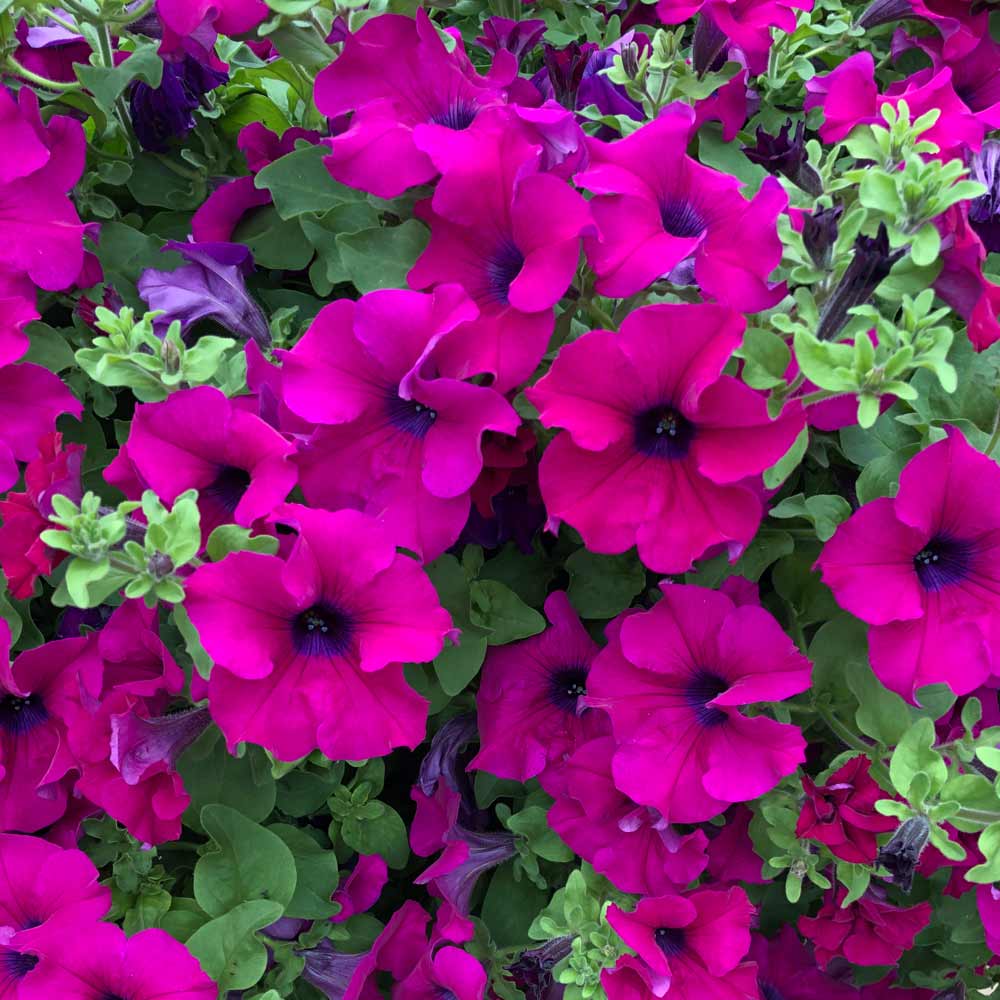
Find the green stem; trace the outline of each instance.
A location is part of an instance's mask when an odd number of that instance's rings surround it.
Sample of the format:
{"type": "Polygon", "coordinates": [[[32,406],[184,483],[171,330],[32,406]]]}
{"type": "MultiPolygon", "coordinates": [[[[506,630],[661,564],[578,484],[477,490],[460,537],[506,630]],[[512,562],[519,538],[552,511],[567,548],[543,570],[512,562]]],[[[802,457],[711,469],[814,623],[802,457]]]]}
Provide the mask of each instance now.
{"type": "Polygon", "coordinates": [[[826,706],[816,702],[815,708],[816,712],[834,734],[850,748],[862,752],[871,759],[871,774],[880,783],[890,790],[893,786],[888,771],[882,762],[872,757],[872,752],[876,749],[873,745],[866,742],[833,714],[826,706]]]}
{"type": "Polygon", "coordinates": [[[991,436],[984,452],[989,457],[1000,441],[1000,405],[998,405],[991,436]]]}
{"type": "Polygon", "coordinates": [[[110,16],[104,19],[109,23],[120,25],[127,25],[132,24],[139,20],[149,12],[154,6],[155,0],[145,0],[145,2],[133,10],[123,15],[116,17],[110,16]]]}
{"type": "Polygon", "coordinates": [[[13,55],[8,55],[6,61],[8,67],[12,70],[14,74],[30,83],[55,91],[63,92],[81,90],[82,86],[78,81],[66,82],[56,81],[40,75],[32,71],[19,62],[13,55]]]}
{"type": "Polygon", "coordinates": [[[599,323],[602,328],[610,330],[618,329],[612,317],[591,299],[587,298],[582,300],[589,315],[593,319],[599,323]]]}
{"type": "Polygon", "coordinates": [[[853,394],[845,391],[818,390],[800,397],[799,402],[804,406],[808,406],[818,402],[834,398],[850,395],[853,394]]]}
{"type": "Polygon", "coordinates": [[[73,22],[67,20],[58,15],[55,11],[49,8],[41,8],[47,18],[64,28],[75,33],[79,33],[79,25],[73,22]]]}
{"type": "Polygon", "coordinates": [[[965,820],[972,822],[979,822],[989,825],[995,823],[1000,822],[1000,812],[971,809],[963,807],[956,812],[953,818],[965,820]]]}

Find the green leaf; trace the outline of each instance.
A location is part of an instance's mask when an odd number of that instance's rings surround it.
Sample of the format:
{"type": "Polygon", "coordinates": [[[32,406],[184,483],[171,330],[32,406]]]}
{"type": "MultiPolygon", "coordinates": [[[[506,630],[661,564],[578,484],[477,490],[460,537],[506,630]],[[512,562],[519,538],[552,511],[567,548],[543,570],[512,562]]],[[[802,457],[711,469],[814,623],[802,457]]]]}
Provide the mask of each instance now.
{"type": "Polygon", "coordinates": [[[509,588],[494,580],[474,581],[470,588],[471,606],[470,619],[473,624],[488,631],[487,642],[491,645],[502,645],[537,634],[545,628],[545,620],[541,614],[528,606],[509,588]]]}
{"type": "Polygon", "coordinates": [[[297,875],[295,893],[285,909],[285,916],[306,919],[326,919],[339,911],[339,905],[330,902],[339,882],[339,868],[335,852],[330,849],[324,850],[305,830],[286,824],[274,824],[267,828],[279,837],[293,854],[297,875]]]}
{"type": "Polygon", "coordinates": [[[376,803],[383,807],[378,816],[361,819],[354,816],[347,816],[341,827],[341,835],[345,843],[360,854],[380,854],[391,868],[401,868],[405,866],[409,857],[409,850],[407,830],[403,821],[396,811],[383,803],[376,803]]]}
{"type": "Polygon", "coordinates": [[[931,793],[935,793],[944,785],[948,775],[947,767],[941,755],[933,748],[936,737],[934,724],[929,718],[921,718],[910,727],[894,750],[890,763],[890,777],[895,788],[903,797],[907,797],[913,780],[918,773],[923,772],[927,774],[931,793]]]}
{"type": "Polygon", "coordinates": [[[490,879],[482,907],[482,919],[488,928],[496,946],[502,948],[529,947],[531,940],[527,931],[535,918],[549,901],[550,891],[541,890],[526,879],[517,882],[514,877],[514,865],[507,863],[497,868],[490,879]]]}
{"type": "Polygon", "coordinates": [[[139,44],[128,57],[115,67],[93,66],[74,63],[73,68],[78,78],[104,112],[109,116],[113,113],[115,101],[121,96],[133,80],[140,79],[154,88],[159,88],[162,79],[163,63],[157,53],[158,44],[153,42],[139,44]]]}
{"type": "Polygon", "coordinates": [[[869,866],[837,861],[836,870],[838,879],[848,890],[847,895],[840,905],[845,908],[857,900],[867,891],[871,877],[871,870],[869,866]]]}
{"type": "Polygon", "coordinates": [[[994,883],[1000,881],[1000,821],[986,827],[979,836],[978,845],[980,851],[986,859],[984,863],[974,866],[964,875],[967,881],[979,884],[994,883]]]}
{"type": "Polygon", "coordinates": [[[850,345],[842,343],[832,343],[820,340],[800,328],[794,335],[794,352],[801,371],[807,378],[820,388],[835,392],[854,392],[857,387],[857,381],[853,374],[854,351],[850,345]]]}
{"type": "Polygon", "coordinates": [[[763,477],[765,486],[769,489],[776,489],[789,477],[799,465],[805,455],[809,442],[809,428],[803,428],[785,455],[776,463],[764,472],[763,477]]]}
{"type": "Polygon", "coordinates": [[[766,569],[774,562],[793,551],[794,543],[791,535],[784,531],[764,528],[758,532],[733,569],[733,575],[741,575],[752,581],[757,581],[766,569]]]}
{"type": "MultiPolygon", "coordinates": [[[[1000,803],[993,783],[981,774],[968,773],[951,776],[939,794],[942,801],[956,801],[962,808],[990,813],[1000,813],[1000,803]]],[[[982,823],[967,823],[954,815],[950,821],[958,829],[964,832],[974,832],[982,827],[982,823]]]]}
{"type": "Polygon", "coordinates": [[[406,275],[427,245],[430,236],[426,227],[415,219],[410,219],[397,226],[390,228],[373,228],[356,233],[338,236],[337,241],[340,248],[344,269],[357,289],[363,294],[377,289],[406,287],[406,275]]]}
{"type": "Polygon", "coordinates": [[[940,234],[933,222],[927,222],[916,233],[910,248],[910,252],[914,263],[918,266],[929,266],[935,262],[940,254],[941,244],[940,234]]]}
{"type": "Polygon", "coordinates": [[[604,555],[590,552],[586,549],[579,549],[566,559],[565,568],[570,578],[567,594],[578,614],[585,618],[596,619],[611,619],[630,605],[632,601],[644,589],[646,577],[645,570],[634,551],[616,555],[604,555]]]}
{"type": "Polygon", "coordinates": [[[770,510],[770,516],[780,519],[799,517],[809,520],[814,526],[818,539],[825,542],[833,535],[838,525],[851,516],[851,506],[843,497],[833,494],[818,494],[807,498],[801,493],[785,499],[770,510]]]}
{"type": "Polygon", "coordinates": [[[865,734],[889,746],[895,746],[903,737],[911,724],[911,714],[906,704],[899,695],[886,689],[879,681],[867,664],[854,661],[846,664],[845,677],[848,685],[859,704],[855,717],[858,728],[865,734]]]}
{"type": "Polygon", "coordinates": [[[66,335],[73,331],[61,331],[41,322],[32,322],[24,329],[30,339],[29,349],[20,361],[37,364],[57,373],[73,366],[75,362],[73,347],[66,335]]]}
{"type": "Polygon", "coordinates": [[[859,200],[865,207],[875,209],[892,218],[897,218],[903,214],[904,208],[898,194],[894,178],[877,167],[869,167],[864,173],[859,188],[859,200]]]}
{"type": "Polygon", "coordinates": [[[259,267],[293,271],[305,269],[313,256],[313,248],[305,236],[298,218],[282,220],[274,205],[267,205],[247,214],[235,228],[232,238],[233,242],[240,242],[249,247],[253,254],[255,262],[259,267]]]}
{"type": "Polygon", "coordinates": [[[305,214],[321,214],[347,201],[359,201],[358,194],[335,181],[322,161],[329,152],[327,146],[317,145],[298,149],[274,161],[258,172],[255,178],[255,187],[270,191],[278,216],[287,221],[305,214]]]}
{"type": "Polygon", "coordinates": [[[487,648],[487,636],[464,631],[457,646],[446,646],[433,662],[433,668],[443,691],[452,697],[464,691],[479,672],[484,660],[487,648]]]}
{"type": "Polygon", "coordinates": [[[239,551],[249,551],[274,555],[278,550],[278,539],[270,535],[261,535],[251,536],[251,530],[234,524],[226,524],[215,528],[210,535],[206,545],[207,556],[214,562],[220,561],[229,553],[239,551]]]}
{"type": "Polygon", "coordinates": [[[255,985],[266,971],[268,957],[265,945],[256,937],[255,932],[281,918],[283,908],[279,903],[260,900],[242,903],[228,913],[203,925],[186,942],[188,950],[197,958],[206,974],[216,981],[223,997],[231,990],[245,990],[255,985]]]}

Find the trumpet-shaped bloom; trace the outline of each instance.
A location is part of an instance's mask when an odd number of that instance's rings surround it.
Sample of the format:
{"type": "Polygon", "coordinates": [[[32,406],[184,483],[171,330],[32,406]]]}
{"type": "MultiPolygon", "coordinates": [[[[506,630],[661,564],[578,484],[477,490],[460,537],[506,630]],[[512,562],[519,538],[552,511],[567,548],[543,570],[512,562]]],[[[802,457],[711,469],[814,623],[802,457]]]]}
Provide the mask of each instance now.
{"type": "Polygon", "coordinates": [[[893,498],[879,498],[865,505],[842,524],[824,548],[817,565],[841,606],[872,626],[868,634],[872,667],[884,685],[913,703],[919,687],[944,682],[958,695],[973,691],[990,675],[997,640],[996,617],[1000,608],[1000,517],[992,498],[1000,487],[1000,470],[992,460],[974,449],[957,429],[949,428],[948,437],[917,454],[901,473],[899,493],[893,498]]]}
{"type": "Polygon", "coordinates": [[[157,11],[165,27],[170,31],[182,36],[194,34],[208,22],[220,34],[237,35],[250,31],[268,15],[269,11],[263,0],[157,0],[157,11]]]}
{"type": "Polygon", "coordinates": [[[590,203],[600,235],[585,239],[587,259],[598,275],[596,289],[603,295],[627,297],[664,278],[683,262],[693,259],[695,280],[705,295],[748,313],[772,307],[785,295],[785,284],[773,285],[767,279],[781,261],[782,247],[775,223],[787,205],[787,196],[776,178],[766,178],[754,200],[748,201],[740,193],[740,180],[703,165],[687,156],[687,146],[696,118],[692,108],[676,103],[631,135],[610,143],[590,142],[591,165],[576,177],[577,184],[596,195],[590,203]],[[748,241],[756,248],[751,256],[742,251],[748,241]]]}
{"type": "Polygon", "coordinates": [[[759,934],[753,935],[749,956],[757,966],[757,980],[763,1000],[857,1000],[858,994],[853,986],[836,980],[821,971],[809,950],[805,947],[792,927],[786,924],[776,936],[769,940],[759,934]]]}
{"type": "Polygon", "coordinates": [[[609,711],[618,748],[613,761],[614,784],[635,802],[654,807],[667,822],[697,822],[711,818],[735,802],[748,801],[767,792],[804,761],[805,742],[798,728],[761,715],[747,717],[738,710],[742,706],[787,698],[809,688],[811,667],[769,612],[753,605],[735,606],[726,595],[693,586],[664,584],[662,599],[647,612],[622,615],[609,630],[609,643],[596,657],[589,676],[587,702],[609,711]]]}
{"type": "Polygon", "coordinates": [[[522,129],[512,128],[505,116],[488,116],[473,128],[428,146],[430,156],[443,175],[431,200],[418,203],[416,212],[431,228],[430,243],[407,276],[410,287],[422,289],[457,281],[479,307],[479,315],[440,346],[440,362],[460,375],[487,372],[495,376],[494,388],[505,393],[532,374],[545,351],[554,326],[554,306],[568,289],[578,266],[581,236],[595,231],[587,202],[567,182],[543,170],[542,147],[528,140],[522,129]]]}
{"type": "Polygon", "coordinates": [[[651,305],[632,312],[617,334],[598,329],[563,347],[549,373],[527,392],[545,426],[566,428],[547,448],[540,465],[540,485],[552,528],[564,520],[581,533],[589,550],[617,554],[637,545],[641,560],[656,572],[681,573],[711,548],[726,546],[734,559],[755,534],[761,518],[760,474],[786,452],[805,425],[801,406],[791,402],[776,421],[769,418],[763,397],[721,370],[742,340],[744,319],[723,306],[701,305],[651,305]]]}
{"type": "Polygon", "coordinates": [[[654,808],[634,803],[614,785],[612,763],[616,747],[613,738],[602,737],[583,744],[560,767],[550,768],[540,779],[544,789],[556,799],[548,814],[548,823],[572,849],[623,891],[652,895],[676,892],[698,877],[706,868],[708,839],[701,830],[683,834],[672,828],[654,808]]]}
{"type": "Polygon", "coordinates": [[[308,502],[334,509],[353,506],[381,518],[397,543],[430,561],[456,540],[468,516],[471,489],[483,467],[482,438],[489,431],[514,435],[521,421],[509,403],[494,389],[464,381],[465,375],[438,361],[437,350],[457,326],[477,313],[474,305],[455,284],[424,294],[403,290],[371,292],[358,302],[340,300],[323,309],[297,347],[282,356],[281,390],[285,404],[300,417],[324,424],[302,448],[298,459],[303,490],[308,502]],[[339,469],[337,477],[328,474],[332,464],[339,469]]]}
{"type": "Polygon", "coordinates": [[[611,1000],[622,1000],[631,994],[627,981],[636,976],[645,984],[644,994],[676,1000],[703,1000],[708,997],[724,1000],[757,1000],[756,969],[752,963],[742,961],[750,947],[750,927],[754,909],[742,888],[731,888],[727,890],[697,890],[688,894],[643,898],[631,913],[612,905],[607,912],[608,923],[636,954],[621,959],[614,970],[602,973],[602,982],[611,1000]]]}
{"type": "Polygon", "coordinates": [[[329,139],[331,152],[324,161],[333,177],[344,184],[390,198],[415,185],[431,181],[439,170],[423,149],[428,140],[446,141],[471,125],[482,108],[503,102],[502,86],[516,77],[517,60],[510,52],[500,51],[494,64],[496,72],[485,78],[476,73],[459,39],[450,53],[424,10],[418,8],[415,18],[388,13],[368,20],[356,33],[347,36],[342,54],[316,78],[315,98],[318,109],[330,118],[354,111],[348,130],[329,139]]]}
{"type": "Polygon", "coordinates": [[[245,740],[261,744],[283,760],[295,760],[319,747],[330,758],[355,760],[384,755],[399,745],[414,747],[424,738],[427,704],[405,683],[400,662],[426,662],[439,654],[452,623],[424,572],[413,560],[399,554],[384,527],[366,515],[348,509],[333,513],[289,505],[279,510],[279,519],[300,532],[287,559],[243,551],[197,569],[188,582],[185,606],[215,666],[209,684],[209,705],[230,746],[245,740]]]}

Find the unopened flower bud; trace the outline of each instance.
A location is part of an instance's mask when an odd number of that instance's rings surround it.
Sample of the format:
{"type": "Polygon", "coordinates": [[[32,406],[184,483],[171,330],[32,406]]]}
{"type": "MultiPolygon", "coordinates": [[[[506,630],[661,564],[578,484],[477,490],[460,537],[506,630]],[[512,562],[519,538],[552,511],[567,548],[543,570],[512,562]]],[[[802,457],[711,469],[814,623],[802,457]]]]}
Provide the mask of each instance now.
{"type": "Polygon", "coordinates": [[[180,350],[175,342],[169,338],[165,338],[162,343],[161,352],[161,358],[166,374],[175,375],[180,371],[181,363],[181,355],[180,350]]]}
{"type": "Polygon", "coordinates": [[[916,816],[907,820],[901,825],[888,843],[878,851],[877,862],[890,872],[894,884],[899,886],[902,892],[911,892],[914,872],[920,856],[929,838],[930,824],[926,816],[916,816]]]}

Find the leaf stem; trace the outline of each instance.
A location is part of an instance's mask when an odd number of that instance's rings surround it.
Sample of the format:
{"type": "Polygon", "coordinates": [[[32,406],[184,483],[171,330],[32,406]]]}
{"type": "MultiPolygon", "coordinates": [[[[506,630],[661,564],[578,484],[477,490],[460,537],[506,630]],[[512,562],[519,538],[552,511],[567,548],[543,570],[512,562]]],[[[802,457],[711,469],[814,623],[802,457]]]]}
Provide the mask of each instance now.
{"type": "Polygon", "coordinates": [[[854,732],[825,706],[817,702],[815,706],[816,712],[834,734],[850,748],[860,751],[871,759],[871,772],[878,782],[891,790],[893,785],[887,769],[884,764],[873,756],[876,747],[862,739],[860,735],[854,732]]]}

